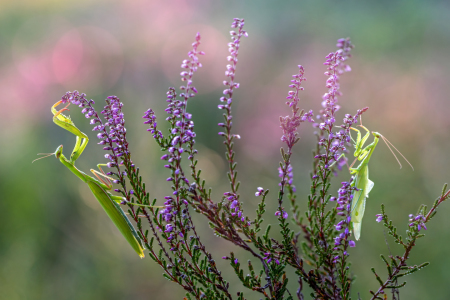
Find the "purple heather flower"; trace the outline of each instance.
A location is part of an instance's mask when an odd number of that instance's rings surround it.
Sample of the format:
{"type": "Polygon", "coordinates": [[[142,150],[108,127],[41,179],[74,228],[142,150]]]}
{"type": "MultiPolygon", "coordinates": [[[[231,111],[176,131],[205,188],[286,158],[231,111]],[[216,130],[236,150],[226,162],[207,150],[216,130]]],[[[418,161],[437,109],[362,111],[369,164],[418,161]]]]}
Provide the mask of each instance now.
{"type": "Polygon", "coordinates": [[[239,202],[236,200],[235,200],[231,203],[230,208],[232,208],[232,209],[239,205],[239,202]]]}
{"type": "MultiPolygon", "coordinates": [[[[270,252],[266,252],[265,254],[264,252],[264,258],[262,259],[266,260],[267,263],[270,263],[271,262],[273,257],[271,253],[270,252]]],[[[276,263],[279,264],[278,258],[277,260],[276,258],[276,263]]]]}
{"type": "Polygon", "coordinates": [[[344,220],[341,220],[338,224],[334,225],[337,231],[343,230],[342,229],[342,225],[346,223],[345,222],[344,220]]]}
{"type": "Polygon", "coordinates": [[[277,176],[282,177],[284,176],[284,174],[283,169],[280,167],[278,169],[279,175],[277,176]]]}
{"type": "Polygon", "coordinates": [[[356,246],[355,241],[351,240],[349,242],[349,246],[351,247],[355,247],[356,246]]]}
{"type": "Polygon", "coordinates": [[[282,219],[287,219],[288,217],[288,213],[286,211],[282,210],[280,210],[282,211],[278,210],[275,212],[275,216],[279,216],[277,217],[281,216],[284,218],[282,219]]]}
{"type": "Polygon", "coordinates": [[[234,264],[238,264],[238,260],[237,257],[234,261],[234,264]]]}
{"type": "Polygon", "coordinates": [[[410,217],[409,221],[412,222],[408,225],[411,227],[415,225],[417,225],[417,229],[419,232],[422,228],[423,227],[426,231],[427,229],[427,228],[425,224],[426,218],[422,215],[420,214],[416,216],[412,215],[410,215],[410,217]]]}
{"type": "Polygon", "coordinates": [[[376,220],[377,222],[381,222],[383,219],[383,215],[381,214],[377,214],[376,217],[377,217],[376,220]]]}
{"type": "Polygon", "coordinates": [[[280,126],[283,132],[283,136],[281,138],[282,141],[286,143],[289,149],[291,149],[297,139],[297,131],[300,124],[306,120],[312,121],[313,112],[311,111],[305,114],[302,114],[297,106],[300,100],[298,95],[300,91],[304,89],[301,85],[301,82],[306,80],[303,75],[304,75],[304,68],[299,64],[299,70],[298,74],[293,75],[294,79],[290,81],[293,83],[289,85],[289,87],[295,89],[288,92],[286,99],[291,100],[285,103],[292,108],[292,116],[280,117],[280,126]]]}
{"type": "Polygon", "coordinates": [[[335,243],[334,244],[335,246],[339,246],[341,243],[341,238],[339,237],[335,237],[334,239],[335,243]]]}
{"type": "Polygon", "coordinates": [[[265,190],[261,187],[258,187],[257,189],[257,193],[256,191],[255,196],[259,196],[263,195],[264,191],[265,190]]]}
{"type": "MultiPolygon", "coordinates": [[[[341,187],[338,191],[339,198],[331,197],[329,201],[336,201],[338,205],[337,204],[336,210],[338,210],[337,215],[345,217],[334,225],[337,232],[343,230],[335,239],[335,250],[338,250],[341,245],[344,245],[344,252],[345,250],[345,242],[343,243],[341,242],[349,239],[350,233],[349,227],[350,225],[351,219],[350,215],[352,196],[353,191],[357,189],[352,186],[353,177],[349,182],[342,182],[341,187]]],[[[349,241],[349,245],[351,246],[355,243],[353,241],[349,241]]]]}
{"type": "Polygon", "coordinates": [[[165,229],[164,233],[165,232],[171,232],[173,229],[173,225],[171,224],[166,224],[165,229]]]}
{"type": "Polygon", "coordinates": [[[303,116],[301,118],[302,121],[308,120],[308,122],[313,123],[314,121],[313,117],[312,119],[313,115],[313,111],[311,110],[307,113],[303,114],[303,116]]]}
{"type": "Polygon", "coordinates": [[[228,197],[226,198],[231,201],[232,200],[236,198],[236,194],[230,192],[226,192],[225,191],[224,196],[228,197]]]}

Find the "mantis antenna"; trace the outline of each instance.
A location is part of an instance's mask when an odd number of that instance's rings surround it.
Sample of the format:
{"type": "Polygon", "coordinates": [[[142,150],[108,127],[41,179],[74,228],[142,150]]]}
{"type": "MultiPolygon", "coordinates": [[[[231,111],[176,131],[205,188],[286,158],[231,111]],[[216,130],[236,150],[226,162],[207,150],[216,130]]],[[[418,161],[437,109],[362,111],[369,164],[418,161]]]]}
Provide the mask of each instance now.
{"type": "Polygon", "coordinates": [[[56,153],[39,153],[36,155],[45,155],[45,156],[38,158],[32,161],[32,163],[33,163],[38,160],[54,155],[56,153]]]}
{"type": "MultiPolygon", "coordinates": [[[[400,170],[402,167],[402,165],[394,152],[390,146],[392,146],[405,160],[411,167],[414,172],[414,169],[412,165],[400,151],[385,137],[382,135],[380,135],[383,140],[389,149],[396,159],[400,166],[400,170]]],[[[360,125],[357,126],[364,127],[362,124],[362,117],[360,114],[360,125]]],[[[352,164],[351,167],[357,161],[355,160],[352,164]]]]}
{"type": "Polygon", "coordinates": [[[404,158],[407,163],[411,166],[412,170],[414,170],[413,166],[412,165],[404,156],[392,143],[387,140],[387,138],[381,135],[382,138],[385,143],[389,149],[396,159],[400,166],[401,169],[402,167],[402,166],[399,160],[390,146],[391,146],[404,158]]]}

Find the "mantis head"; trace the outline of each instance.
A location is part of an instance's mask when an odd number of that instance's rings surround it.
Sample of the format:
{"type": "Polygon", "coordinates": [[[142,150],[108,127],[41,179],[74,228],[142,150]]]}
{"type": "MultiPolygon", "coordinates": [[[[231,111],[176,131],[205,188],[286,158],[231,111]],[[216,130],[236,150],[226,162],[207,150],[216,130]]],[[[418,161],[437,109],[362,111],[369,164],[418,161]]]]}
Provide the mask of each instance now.
{"type": "Polygon", "coordinates": [[[373,136],[376,138],[382,138],[382,135],[380,133],[372,131],[373,136]]]}
{"type": "Polygon", "coordinates": [[[60,145],[60,147],[59,145],[54,153],[56,157],[57,158],[59,159],[62,153],[63,149],[63,145],[60,145]]]}
{"type": "Polygon", "coordinates": [[[44,155],[44,156],[39,158],[32,161],[32,163],[38,160],[54,155],[59,159],[62,154],[63,149],[63,145],[60,145],[55,151],[54,153],[38,153],[38,155],[44,155]]]}

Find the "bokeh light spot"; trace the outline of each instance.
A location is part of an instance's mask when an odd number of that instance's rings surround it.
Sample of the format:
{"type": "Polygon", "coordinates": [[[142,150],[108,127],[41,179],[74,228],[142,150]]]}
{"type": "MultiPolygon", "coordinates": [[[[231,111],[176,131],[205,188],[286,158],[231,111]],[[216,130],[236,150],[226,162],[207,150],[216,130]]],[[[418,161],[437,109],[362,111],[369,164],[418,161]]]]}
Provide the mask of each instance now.
{"type": "Polygon", "coordinates": [[[62,84],[64,84],[74,76],[78,70],[83,58],[83,42],[78,31],[75,29],[68,32],[61,37],[57,43],[53,50],[52,59],[52,63],[53,71],[57,81],[62,84]]]}

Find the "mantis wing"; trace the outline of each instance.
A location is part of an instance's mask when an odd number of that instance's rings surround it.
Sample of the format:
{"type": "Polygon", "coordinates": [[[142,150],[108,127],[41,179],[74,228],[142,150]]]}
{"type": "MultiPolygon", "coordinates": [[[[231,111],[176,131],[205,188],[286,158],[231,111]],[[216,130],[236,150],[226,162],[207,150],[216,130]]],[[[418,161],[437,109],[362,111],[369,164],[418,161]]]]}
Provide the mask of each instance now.
{"type": "Polygon", "coordinates": [[[353,197],[351,208],[351,219],[353,226],[354,235],[356,240],[360,239],[361,228],[361,224],[365,209],[366,199],[369,193],[375,184],[368,178],[368,167],[366,163],[361,169],[355,176],[355,185],[359,190],[354,192],[353,197]]]}
{"type": "Polygon", "coordinates": [[[142,259],[144,256],[144,250],[142,246],[141,241],[136,231],[121,208],[115,201],[111,199],[110,195],[100,186],[96,183],[92,181],[87,181],[87,183],[90,188],[92,192],[115,225],[133,248],[138,254],[142,259]]]}

